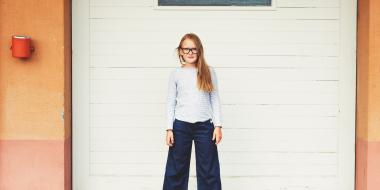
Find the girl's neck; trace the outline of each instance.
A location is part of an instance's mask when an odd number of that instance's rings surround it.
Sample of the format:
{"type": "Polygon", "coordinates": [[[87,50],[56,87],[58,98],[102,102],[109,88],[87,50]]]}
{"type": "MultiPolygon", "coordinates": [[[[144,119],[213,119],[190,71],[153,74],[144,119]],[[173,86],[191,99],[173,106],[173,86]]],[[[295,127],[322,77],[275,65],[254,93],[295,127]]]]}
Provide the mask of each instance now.
{"type": "Polygon", "coordinates": [[[187,63],[183,65],[182,64],[182,68],[197,68],[195,64],[193,63],[187,63]]]}

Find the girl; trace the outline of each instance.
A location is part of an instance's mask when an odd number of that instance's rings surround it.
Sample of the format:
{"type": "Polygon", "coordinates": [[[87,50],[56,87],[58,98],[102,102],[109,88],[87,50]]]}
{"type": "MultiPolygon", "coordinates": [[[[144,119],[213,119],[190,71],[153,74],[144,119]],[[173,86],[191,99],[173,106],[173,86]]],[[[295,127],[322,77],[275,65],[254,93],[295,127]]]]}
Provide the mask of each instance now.
{"type": "Polygon", "coordinates": [[[198,36],[193,33],[188,33],[183,36],[176,51],[182,66],[176,68],[170,73],[169,80],[167,102],[167,124],[166,143],[169,147],[163,186],[164,190],[188,190],[189,171],[192,146],[192,140],[194,140],[195,147],[197,186],[197,190],[221,190],[220,170],[217,145],[221,141],[222,135],[222,131],[221,108],[216,74],[214,68],[207,65],[204,56],[204,52],[202,44],[198,36]]]}

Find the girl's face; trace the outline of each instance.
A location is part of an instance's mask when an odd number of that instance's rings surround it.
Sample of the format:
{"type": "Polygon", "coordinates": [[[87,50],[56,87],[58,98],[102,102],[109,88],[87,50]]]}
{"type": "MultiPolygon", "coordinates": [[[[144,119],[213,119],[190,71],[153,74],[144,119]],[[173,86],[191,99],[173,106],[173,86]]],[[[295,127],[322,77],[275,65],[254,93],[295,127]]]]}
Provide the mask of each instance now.
{"type": "Polygon", "coordinates": [[[182,43],[180,51],[180,54],[183,58],[185,62],[190,63],[195,63],[197,60],[198,56],[197,52],[198,53],[196,46],[192,40],[190,39],[185,39],[182,43]]]}

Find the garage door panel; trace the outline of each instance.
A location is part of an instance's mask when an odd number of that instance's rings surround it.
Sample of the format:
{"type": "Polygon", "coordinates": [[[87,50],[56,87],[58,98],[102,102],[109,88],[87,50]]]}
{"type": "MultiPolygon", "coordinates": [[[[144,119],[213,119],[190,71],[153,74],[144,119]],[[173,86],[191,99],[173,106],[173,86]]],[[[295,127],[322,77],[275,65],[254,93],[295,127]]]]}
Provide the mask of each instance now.
{"type": "MultiPolygon", "coordinates": [[[[227,141],[247,141],[247,143],[260,141],[277,143],[284,142],[290,142],[295,143],[299,142],[312,143],[318,144],[319,141],[330,141],[327,143],[335,142],[337,134],[337,129],[333,128],[312,129],[308,128],[300,128],[292,129],[294,128],[274,129],[255,128],[237,129],[232,128],[226,130],[224,134],[227,141]]],[[[163,139],[164,135],[156,135],[164,131],[160,128],[151,128],[148,133],[146,128],[126,128],[104,127],[99,128],[91,128],[91,131],[90,131],[92,139],[106,142],[117,141],[127,141],[125,142],[134,141],[139,142],[137,141],[141,140],[141,144],[148,139],[158,141],[163,139]]]]}
{"type": "MultiPolygon", "coordinates": [[[[302,81],[309,80],[322,81],[338,80],[337,73],[337,68],[232,68],[221,68],[215,67],[219,81],[232,80],[232,79],[237,83],[243,80],[246,85],[250,81],[259,81],[263,82],[268,81],[302,81]]],[[[90,68],[90,75],[92,80],[97,79],[132,79],[139,83],[140,80],[149,82],[148,79],[157,80],[167,80],[161,85],[167,85],[168,77],[169,74],[174,68],[90,68]]]]}
{"type": "MultiPolygon", "coordinates": [[[[300,164],[304,165],[311,164],[337,164],[337,152],[297,152],[299,153],[291,152],[263,152],[249,151],[251,152],[243,151],[220,151],[220,157],[219,159],[221,163],[230,164],[300,164]]],[[[165,165],[167,157],[167,151],[144,151],[146,152],[138,151],[92,151],[90,154],[90,164],[96,164],[100,163],[104,164],[109,163],[113,164],[124,163],[133,163],[138,164],[155,163],[161,165],[165,165]]],[[[194,164],[195,160],[195,156],[191,156],[191,163],[194,164]]],[[[193,155],[194,153],[194,146],[193,148],[193,155]]]]}
{"type": "MultiPolygon", "coordinates": [[[[329,93],[297,92],[281,92],[281,95],[277,92],[225,92],[221,91],[219,96],[223,97],[223,103],[226,104],[322,104],[337,104],[338,102],[336,93],[329,93]]],[[[145,104],[161,102],[165,100],[166,96],[162,92],[160,95],[152,96],[156,92],[148,92],[141,94],[141,92],[120,92],[117,90],[111,91],[99,91],[91,92],[91,103],[141,103],[139,104],[147,103],[145,104]]]]}
{"type": "Polygon", "coordinates": [[[116,6],[91,6],[90,19],[132,19],[148,19],[159,20],[170,19],[175,20],[192,19],[196,20],[205,19],[273,19],[339,19],[339,8],[335,7],[307,8],[309,7],[301,8],[279,8],[274,11],[215,11],[211,13],[203,10],[192,10],[193,14],[183,14],[182,10],[177,10],[163,11],[155,10],[151,7],[139,6],[130,7],[116,6]],[[178,15],[182,15],[179,18],[178,15]]]}
{"type": "MultiPolygon", "coordinates": [[[[255,186],[263,187],[264,189],[269,190],[288,189],[301,190],[309,188],[309,189],[328,190],[334,190],[338,188],[336,181],[336,177],[332,176],[325,176],[321,177],[307,176],[306,177],[300,176],[290,176],[286,177],[282,176],[271,176],[255,175],[253,176],[245,176],[247,177],[239,176],[222,176],[222,180],[223,186],[230,187],[235,187],[238,183],[240,188],[249,189],[255,186]]],[[[162,177],[152,176],[137,176],[134,175],[130,176],[121,177],[107,176],[94,176],[93,183],[91,187],[92,190],[112,189],[115,190],[124,190],[126,186],[132,189],[155,189],[162,186],[163,181],[162,177]],[[149,181],[149,183],[140,183],[143,181],[149,181]]],[[[196,189],[196,178],[194,175],[190,175],[189,180],[189,189],[196,189]]]]}
{"type": "MultiPolygon", "coordinates": [[[[335,44],[299,44],[295,43],[291,44],[280,44],[257,43],[253,44],[228,44],[229,50],[225,52],[225,47],[217,44],[209,44],[206,54],[215,56],[218,55],[228,55],[232,56],[243,55],[282,55],[305,56],[337,56],[339,53],[339,47],[335,44]]],[[[171,54],[176,46],[163,44],[137,44],[131,45],[111,43],[94,43],[90,53],[92,55],[105,55],[109,56],[130,54],[133,55],[133,54],[142,56],[146,56],[147,54],[160,55],[166,55],[171,54]],[[152,49],[155,53],[149,53],[152,49]]]]}
{"type": "MultiPolygon", "coordinates": [[[[303,115],[299,116],[295,115],[291,116],[281,115],[278,114],[274,115],[269,114],[267,115],[261,114],[260,116],[242,115],[243,116],[236,115],[233,117],[224,117],[224,125],[226,130],[235,129],[256,128],[263,128],[268,129],[272,128],[281,129],[285,129],[289,128],[294,129],[325,129],[336,128],[337,124],[338,124],[337,117],[333,116],[313,116],[315,115],[307,116],[303,115]],[[277,119],[270,119],[274,117],[277,119]]],[[[166,121],[162,115],[152,116],[146,117],[148,116],[142,115],[138,116],[134,115],[99,115],[91,118],[91,122],[90,128],[137,128],[143,128],[147,130],[159,128],[162,129],[162,127],[166,121]]],[[[229,106],[224,106],[227,108],[229,106]]]]}
{"type": "MultiPolygon", "coordinates": [[[[222,27],[213,26],[209,28],[200,26],[193,28],[203,34],[202,37],[205,42],[212,44],[231,44],[229,45],[250,43],[259,44],[304,44],[308,43],[313,44],[335,44],[338,42],[339,30],[333,31],[259,31],[246,31],[243,29],[239,32],[239,36],[234,36],[234,34],[222,27]]],[[[149,30],[150,31],[130,31],[124,32],[123,30],[113,31],[93,31],[93,35],[91,37],[91,43],[98,44],[116,44],[123,43],[133,47],[136,44],[146,44],[150,46],[157,44],[175,44],[175,41],[171,42],[162,39],[167,39],[176,34],[175,29],[177,26],[167,27],[167,30],[173,30],[173,32],[149,30]],[[123,35],[123,39],[119,37],[123,35]]]]}
{"type": "MultiPolygon", "coordinates": [[[[248,92],[267,93],[273,92],[280,93],[280,92],[287,93],[335,93],[338,89],[338,81],[330,80],[300,80],[296,81],[282,80],[269,80],[264,83],[260,80],[252,80],[248,82],[242,78],[237,78],[234,80],[224,80],[222,78],[218,80],[221,87],[218,92],[231,93],[250,93],[248,92]]],[[[160,79],[140,79],[139,81],[127,79],[118,80],[106,79],[92,80],[90,86],[91,84],[92,96],[96,93],[104,93],[109,92],[109,94],[122,93],[128,93],[161,94],[166,93],[166,89],[160,85],[168,82],[168,79],[158,78],[160,79]]],[[[257,70],[261,70],[259,67],[257,70]]]]}
{"type": "MultiPolygon", "coordinates": [[[[314,1],[306,0],[276,0],[277,6],[278,7],[339,7],[339,1],[337,0],[312,0],[314,1]]],[[[116,5],[119,6],[153,6],[156,1],[157,0],[127,0],[129,1],[121,0],[91,0],[89,5],[96,6],[116,5]]]]}
{"type": "MultiPolygon", "coordinates": [[[[253,175],[274,176],[316,176],[336,176],[336,165],[303,165],[299,164],[293,165],[275,165],[253,164],[224,164],[221,170],[226,176],[238,176],[242,175],[249,176],[253,175]]],[[[119,176],[130,175],[136,176],[147,175],[161,175],[164,168],[158,164],[141,164],[143,165],[135,164],[93,164],[92,167],[91,174],[94,175],[114,176],[115,175],[119,176]]],[[[190,175],[195,175],[196,172],[194,170],[190,170],[190,175]]]]}
{"type": "MultiPolygon", "coordinates": [[[[315,151],[326,152],[337,152],[337,142],[338,138],[332,138],[327,136],[326,138],[319,138],[316,136],[309,137],[311,138],[306,141],[298,141],[296,136],[291,139],[285,140],[278,140],[267,137],[267,139],[259,139],[260,137],[255,136],[250,140],[229,139],[228,132],[225,132],[226,139],[223,143],[223,145],[218,148],[222,151],[292,151],[290,152],[308,151],[317,152],[315,151]]],[[[161,151],[166,150],[164,137],[151,139],[146,137],[145,135],[140,135],[140,140],[118,139],[102,139],[93,137],[90,141],[90,145],[91,151],[156,151],[161,151]]],[[[139,134],[133,134],[137,136],[139,134]]]]}
{"type": "MultiPolygon", "coordinates": [[[[338,105],[248,105],[244,105],[227,105],[221,106],[224,112],[232,117],[240,116],[240,118],[248,116],[251,118],[266,116],[276,117],[281,116],[327,116],[332,117],[337,115],[338,111],[338,105]]],[[[94,116],[119,115],[120,116],[144,116],[144,115],[148,118],[151,116],[155,117],[158,116],[164,116],[166,109],[164,104],[123,104],[120,103],[116,104],[91,104],[91,115],[94,116]],[[144,109],[138,109],[142,107],[140,106],[144,106],[144,109]]]]}
{"type": "MultiPolygon", "coordinates": [[[[275,56],[265,55],[241,55],[237,56],[231,55],[208,55],[208,64],[216,66],[215,63],[217,63],[217,67],[230,68],[256,68],[254,67],[264,68],[333,68],[338,67],[338,56],[302,56],[280,55],[275,56]]],[[[172,48],[172,52],[166,55],[145,56],[137,55],[115,55],[111,56],[103,55],[94,55],[90,57],[91,61],[91,67],[94,68],[114,67],[123,68],[135,67],[142,68],[165,68],[172,67],[179,61],[172,48]],[[160,59],[160,63],[156,61],[160,59]]],[[[172,47],[176,47],[174,43],[172,47]]]]}
{"type": "MultiPolygon", "coordinates": [[[[236,32],[236,28],[241,28],[241,33],[254,32],[315,32],[334,32],[339,31],[339,19],[320,19],[316,20],[310,19],[284,19],[280,20],[264,19],[218,19],[210,19],[204,18],[202,19],[197,19],[196,22],[188,22],[189,26],[194,26],[205,32],[201,35],[206,35],[212,39],[206,38],[201,40],[209,42],[217,43],[229,41],[236,41],[236,39],[240,39],[239,36],[235,36],[236,38],[229,39],[227,38],[216,38],[214,37],[223,34],[233,35],[229,32],[236,32]],[[210,33],[206,32],[205,28],[209,29],[212,31],[223,29],[217,33],[210,33]],[[209,25],[211,21],[213,25],[209,25]],[[251,27],[253,26],[261,26],[259,27],[251,27]]],[[[178,35],[177,30],[183,30],[177,26],[183,24],[183,20],[173,19],[160,20],[142,19],[127,19],[122,18],[118,19],[94,19],[90,20],[90,32],[116,32],[125,31],[126,33],[145,32],[158,32],[162,35],[178,35]]],[[[177,40],[171,38],[167,39],[153,39],[148,36],[138,36],[138,40],[142,40],[147,43],[146,39],[155,40],[152,42],[173,42],[178,43],[177,40]]],[[[92,37],[91,40],[101,41],[106,39],[97,39],[92,37]]],[[[257,40],[254,38],[249,38],[248,40],[257,40]]],[[[190,21],[194,21],[192,18],[190,21]]]]}

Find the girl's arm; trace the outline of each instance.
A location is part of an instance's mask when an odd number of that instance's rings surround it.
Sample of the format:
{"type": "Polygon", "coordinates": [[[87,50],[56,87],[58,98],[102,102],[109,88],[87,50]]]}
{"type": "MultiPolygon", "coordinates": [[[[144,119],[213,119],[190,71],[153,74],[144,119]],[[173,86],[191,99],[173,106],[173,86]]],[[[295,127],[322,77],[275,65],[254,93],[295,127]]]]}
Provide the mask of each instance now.
{"type": "Polygon", "coordinates": [[[221,104],[219,94],[218,81],[216,73],[213,67],[211,67],[211,73],[212,81],[214,88],[214,89],[210,94],[211,105],[213,110],[213,122],[215,127],[222,127],[221,104]]]}
{"type": "Polygon", "coordinates": [[[173,70],[170,74],[168,84],[168,90],[166,107],[167,113],[167,129],[165,130],[172,130],[173,126],[174,117],[174,113],[176,102],[177,90],[176,88],[175,73],[176,70],[173,70]]]}

